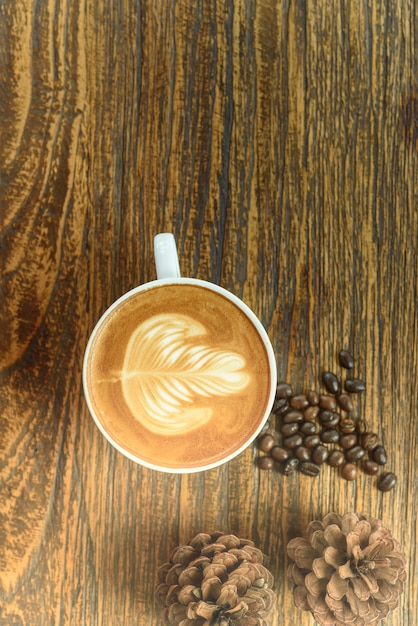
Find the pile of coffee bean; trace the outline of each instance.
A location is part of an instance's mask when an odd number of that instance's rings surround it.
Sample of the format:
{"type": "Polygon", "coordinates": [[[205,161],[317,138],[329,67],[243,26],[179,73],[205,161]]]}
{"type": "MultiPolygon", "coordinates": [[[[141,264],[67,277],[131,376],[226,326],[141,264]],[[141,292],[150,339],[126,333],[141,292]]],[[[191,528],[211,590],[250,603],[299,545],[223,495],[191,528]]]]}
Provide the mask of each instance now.
{"type": "MultiPolygon", "coordinates": [[[[334,372],[328,371],[323,373],[322,380],[326,393],[309,392],[295,394],[291,385],[285,382],[278,382],[272,414],[266,428],[258,439],[258,448],[264,454],[258,457],[258,465],[261,469],[270,470],[280,467],[285,475],[298,471],[312,477],[320,475],[321,467],[325,463],[334,468],[338,469],[342,478],[349,481],[355,480],[359,469],[372,476],[378,475],[387,461],[387,453],[379,435],[369,429],[365,420],[355,416],[353,395],[364,392],[366,388],[364,381],[351,375],[354,365],[354,359],[346,349],[339,352],[339,361],[343,375],[339,378],[334,372]]],[[[377,486],[382,491],[389,491],[396,485],[397,477],[392,471],[379,475],[377,486]]]]}

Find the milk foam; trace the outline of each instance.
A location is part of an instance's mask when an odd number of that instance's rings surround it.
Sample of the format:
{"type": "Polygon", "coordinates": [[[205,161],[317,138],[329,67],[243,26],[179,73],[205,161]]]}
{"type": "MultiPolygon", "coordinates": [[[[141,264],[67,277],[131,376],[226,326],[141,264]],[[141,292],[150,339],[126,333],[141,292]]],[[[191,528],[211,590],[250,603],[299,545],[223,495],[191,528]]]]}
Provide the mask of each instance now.
{"type": "Polygon", "coordinates": [[[184,434],[197,428],[209,421],[212,415],[211,398],[228,396],[240,393],[249,383],[251,378],[245,358],[240,353],[215,348],[205,345],[204,338],[207,333],[205,326],[187,315],[170,313],[156,315],[140,324],[133,333],[127,346],[122,369],[112,380],[121,380],[124,399],[137,420],[150,431],[157,434],[167,435],[184,434]]]}

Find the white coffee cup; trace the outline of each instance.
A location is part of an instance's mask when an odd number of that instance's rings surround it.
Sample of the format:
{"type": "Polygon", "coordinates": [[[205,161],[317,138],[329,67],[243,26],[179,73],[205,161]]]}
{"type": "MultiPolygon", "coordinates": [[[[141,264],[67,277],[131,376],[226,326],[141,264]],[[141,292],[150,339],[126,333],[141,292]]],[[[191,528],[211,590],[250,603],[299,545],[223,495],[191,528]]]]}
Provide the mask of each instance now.
{"type": "Polygon", "coordinates": [[[160,233],[155,237],[154,246],[157,279],[130,290],[110,306],[98,321],[88,342],[83,363],[83,385],[88,408],[101,433],[120,452],[130,459],[148,468],[172,473],[187,473],[205,470],[221,465],[240,454],[259,434],[270,414],[276,392],[277,376],[275,356],[268,335],[258,318],[242,300],[218,285],[198,279],[181,277],[174,236],[169,233],[160,233]]]}

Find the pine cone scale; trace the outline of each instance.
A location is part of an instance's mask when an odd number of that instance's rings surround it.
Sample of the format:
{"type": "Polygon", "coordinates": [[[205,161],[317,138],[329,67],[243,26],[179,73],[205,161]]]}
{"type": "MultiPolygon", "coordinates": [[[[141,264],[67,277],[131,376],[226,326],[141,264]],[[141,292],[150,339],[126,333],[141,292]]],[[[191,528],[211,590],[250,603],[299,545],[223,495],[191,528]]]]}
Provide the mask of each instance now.
{"type": "Polygon", "coordinates": [[[326,562],[330,565],[336,569],[343,565],[347,562],[347,553],[344,552],[335,547],[330,545],[324,551],[323,555],[326,562]]]}
{"type": "Polygon", "coordinates": [[[336,600],[341,600],[346,594],[349,587],[348,579],[341,578],[337,570],[332,575],[326,587],[327,593],[330,597],[336,600]]]}
{"type": "Polygon", "coordinates": [[[353,591],[358,598],[363,601],[367,601],[370,597],[370,592],[369,587],[361,577],[352,577],[351,584],[353,591]]]}
{"type": "Polygon", "coordinates": [[[347,553],[347,541],[346,537],[338,525],[332,524],[325,529],[324,534],[324,539],[327,545],[329,545],[333,547],[337,550],[345,554],[347,553]]]}
{"type": "MultiPolygon", "coordinates": [[[[334,571],[334,569],[331,565],[327,563],[323,557],[319,557],[313,561],[312,568],[313,572],[317,578],[325,578],[329,579],[334,571]]],[[[341,571],[340,574],[341,576],[341,571]]]]}
{"type": "Polygon", "coordinates": [[[309,572],[305,577],[303,581],[310,595],[318,597],[327,590],[327,580],[323,578],[318,578],[313,572],[309,572]]]}
{"type": "Polygon", "coordinates": [[[214,576],[209,578],[205,578],[202,582],[201,588],[202,592],[202,597],[205,602],[211,601],[216,601],[222,590],[222,584],[221,580],[216,576],[214,576]]]}

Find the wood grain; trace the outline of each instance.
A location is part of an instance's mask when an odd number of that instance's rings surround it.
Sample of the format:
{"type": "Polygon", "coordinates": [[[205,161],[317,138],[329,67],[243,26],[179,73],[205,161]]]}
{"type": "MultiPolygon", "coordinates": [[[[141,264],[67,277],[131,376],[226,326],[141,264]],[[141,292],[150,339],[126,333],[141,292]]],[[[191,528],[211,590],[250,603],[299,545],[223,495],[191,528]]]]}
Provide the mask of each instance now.
{"type": "Polygon", "coordinates": [[[295,609],[286,575],[285,543],[311,520],[332,511],[356,510],[381,517],[403,543],[409,560],[407,585],[399,608],[382,622],[388,626],[415,626],[418,620],[417,523],[418,232],[417,173],[418,111],[416,7],[412,1],[319,1],[227,0],[147,0],[86,3],[76,0],[5,0],[0,3],[0,241],[1,279],[0,336],[0,625],[5,626],[104,626],[161,624],[153,599],[156,571],[175,545],[202,531],[221,529],[251,538],[269,555],[279,601],[271,624],[313,624],[312,617],[295,609]],[[171,476],[140,468],[118,454],[102,439],[87,412],[81,389],[81,364],[88,336],[99,315],[123,292],[156,276],[151,252],[154,233],[170,229],[177,238],[182,273],[218,282],[243,298],[262,319],[276,351],[279,377],[301,390],[318,388],[322,370],[335,367],[338,350],[347,346],[356,357],[356,373],[366,378],[367,390],[356,408],[384,437],[399,483],[392,493],[380,494],[374,480],[361,475],[355,483],[345,483],[327,467],[318,479],[257,471],[255,445],[226,465],[199,475],[171,476]]]}

